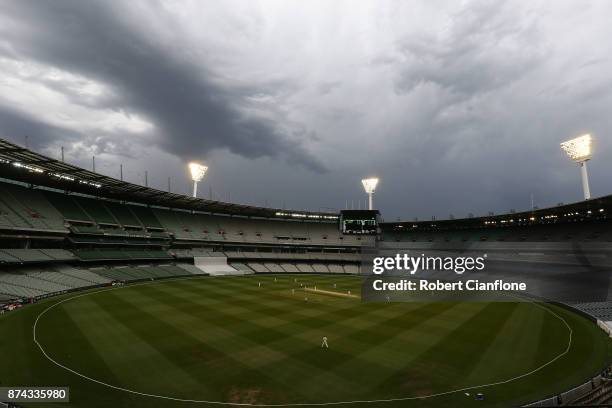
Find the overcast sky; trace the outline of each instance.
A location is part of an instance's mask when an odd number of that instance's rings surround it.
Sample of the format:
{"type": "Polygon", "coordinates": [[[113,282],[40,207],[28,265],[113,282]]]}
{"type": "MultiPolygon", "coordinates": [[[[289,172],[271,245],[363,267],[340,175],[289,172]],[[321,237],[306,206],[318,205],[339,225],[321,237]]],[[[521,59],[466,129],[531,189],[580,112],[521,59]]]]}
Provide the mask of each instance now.
{"type": "Polygon", "coordinates": [[[593,196],[612,194],[612,1],[365,1],[69,1],[5,1],[0,2],[0,136],[23,145],[27,134],[32,149],[58,158],[63,145],[69,162],[91,168],[91,155],[95,155],[98,172],[117,177],[122,162],[126,180],[144,184],[144,170],[148,170],[150,185],[165,189],[171,176],[173,191],[185,193],[189,187],[184,163],[189,160],[200,160],[211,166],[200,194],[242,203],[314,210],[363,205],[365,197],[360,184],[361,176],[376,175],[382,178],[374,201],[387,220],[455,216],[528,209],[532,192],[539,207],[581,199],[580,173],[559,148],[559,142],[588,131],[594,135],[597,149],[589,166],[593,196]]]}

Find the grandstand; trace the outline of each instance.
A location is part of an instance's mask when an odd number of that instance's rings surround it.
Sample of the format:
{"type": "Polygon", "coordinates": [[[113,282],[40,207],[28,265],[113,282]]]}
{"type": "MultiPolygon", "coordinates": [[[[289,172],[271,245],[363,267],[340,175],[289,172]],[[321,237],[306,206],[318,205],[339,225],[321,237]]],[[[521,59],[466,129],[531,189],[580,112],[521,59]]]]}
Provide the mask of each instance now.
{"type": "MultiPolygon", "coordinates": [[[[469,250],[486,252],[491,260],[518,270],[546,273],[551,266],[575,273],[612,266],[612,196],[533,211],[463,219],[382,223],[380,236],[343,235],[339,230],[337,213],[294,211],[248,206],[194,198],[127,183],[49,158],[0,139],[0,167],[3,171],[0,181],[0,303],[23,302],[69,292],[121,283],[204,276],[267,274],[276,278],[279,274],[326,275],[359,275],[363,247],[396,248],[443,253],[455,253],[469,250]]],[[[589,299],[572,303],[572,307],[578,308],[603,323],[612,321],[612,303],[607,302],[608,287],[601,289],[602,300],[589,299]]]]}
{"type": "Polygon", "coordinates": [[[472,242],[476,241],[513,242],[612,242],[612,194],[600,198],[549,208],[517,213],[513,212],[501,215],[458,219],[423,221],[381,223],[382,239],[386,241],[407,242],[472,242]]]}
{"type": "MultiPolygon", "coordinates": [[[[6,176],[0,182],[0,268],[10,268],[4,279],[3,297],[39,296],[83,285],[40,285],[45,273],[58,266],[91,272],[104,280],[88,279],[96,284],[107,283],[104,279],[127,281],[204,273],[193,265],[197,262],[209,264],[211,259],[227,259],[219,268],[240,273],[355,273],[359,271],[360,247],[374,245],[373,237],[340,234],[337,213],[302,212],[247,206],[193,198],[136,185],[98,174],[36,153],[0,139],[0,164],[6,176]],[[172,265],[166,272],[153,269],[128,269],[142,263],[172,265]],[[14,272],[38,266],[38,273],[21,280],[14,272]]],[[[425,249],[482,248],[499,260],[519,258],[527,253],[530,260],[558,262],[558,252],[575,250],[572,243],[599,243],[589,247],[591,264],[600,264],[609,258],[609,249],[605,243],[612,241],[612,229],[608,215],[612,209],[612,195],[573,204],[519,213],[452,220],[381,223],[380,245],[391,247],[395,244],[408,248],[425,249]],[[534,247],[539,251],[534,259],[534,247]]],[[[53,273],[47,281],[61,284],[65,280],[53,273]]],[[[566,255],[562,262],[572,262],[566,255]]]]}
{"type": "Polygon", "coordinates": [[[41,155],[0,139],[0,162],[5,178],[0,181],[0,293],[4,301],[22,298],[36,298],[90,286],[103,285],[116,281],[133,281],[219,273],[236,274],[301,272],[345,273],[344,264],[354,272],[358,270],[359,247],[373,243],[371,239],[340,235],[337,226],[337,214],[324,213],[292,212],[198,199],[147,188],[107,177],[41,155]],[[211,264],[211,259],[226,259],[222,264],[197,268],[197,264],[211,264]]]}

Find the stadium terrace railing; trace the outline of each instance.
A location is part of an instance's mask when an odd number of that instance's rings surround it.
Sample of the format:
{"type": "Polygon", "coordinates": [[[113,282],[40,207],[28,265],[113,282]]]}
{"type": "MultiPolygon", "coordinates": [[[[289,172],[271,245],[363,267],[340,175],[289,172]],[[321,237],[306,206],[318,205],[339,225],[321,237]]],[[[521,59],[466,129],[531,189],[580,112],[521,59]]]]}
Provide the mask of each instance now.
{"type": "Polygon", "coordinates": [[[574,401],[587,395],[599,387],[605,381],[603,375],[598,375],[590,380],[570,390],[549,398],[526,405],[523,407],[555,407],[567,405],[574,401]]]}

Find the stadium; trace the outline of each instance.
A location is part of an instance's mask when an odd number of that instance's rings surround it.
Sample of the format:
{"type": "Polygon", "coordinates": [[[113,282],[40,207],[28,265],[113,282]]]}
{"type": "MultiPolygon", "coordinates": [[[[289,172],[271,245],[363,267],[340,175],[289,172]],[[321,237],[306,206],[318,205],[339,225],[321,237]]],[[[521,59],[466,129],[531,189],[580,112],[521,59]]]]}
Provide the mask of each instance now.
{"type": "MultiPolygon", "coordinates": [[[[607,299],[608,287],[599,282],[587,302],[550,302],[543,299],[525,302],[414,302],[370,303],[360,301],[363,248],[375,246],[451,253],[468,249],[487,252],[488,261],[512,274],[526,269],[532,275],[561,270],[568,274],[595,274],[610,267],[612,195],[529,212],[450,220],[380,223],[374,235],[349,232],[356,220],[349,220],[339,229],[339,218],[355,217],[355,211],[344,213],[298,212],[220,202],[165,192],[108,177],[43,155],[4,140],[0,142],[2,261],[0,276],[1,386],[69,386],[70,402],[60,406],[89,407],[115,406],[144,407],[243,405],[264,406],[553,406],[603,403],[612,397],[607,379],[612,350],[609,337],[612,308],[607,299]]],[[[18,406],[41,406],[36,403],[14,403],[18,406]]]]}
{"type": "Polygon", "coordinates": [[[49,1],[1,0],[0,5],[0,408],[355,408],[612,407],[612,124],[610,113],[612,102],[612,1],[368,0],[57,0],[49,1]]]}

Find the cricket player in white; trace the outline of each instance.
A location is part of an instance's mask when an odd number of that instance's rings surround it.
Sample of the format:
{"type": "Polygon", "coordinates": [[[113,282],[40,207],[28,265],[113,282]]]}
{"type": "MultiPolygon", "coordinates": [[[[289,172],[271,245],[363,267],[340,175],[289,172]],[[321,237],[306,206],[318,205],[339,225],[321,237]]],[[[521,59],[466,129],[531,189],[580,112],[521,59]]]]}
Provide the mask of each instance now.
{"type": "Polygon", "coordinates": [[[327,337],[325,336],[323,336],[322,341],[321,348],[329,348],[328,346],[327,337]]]}

